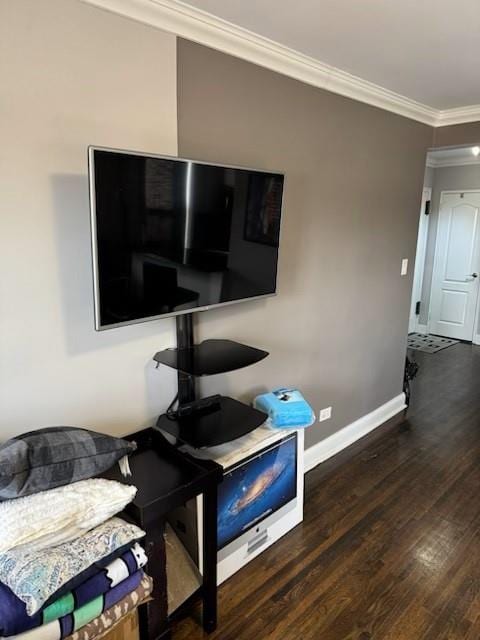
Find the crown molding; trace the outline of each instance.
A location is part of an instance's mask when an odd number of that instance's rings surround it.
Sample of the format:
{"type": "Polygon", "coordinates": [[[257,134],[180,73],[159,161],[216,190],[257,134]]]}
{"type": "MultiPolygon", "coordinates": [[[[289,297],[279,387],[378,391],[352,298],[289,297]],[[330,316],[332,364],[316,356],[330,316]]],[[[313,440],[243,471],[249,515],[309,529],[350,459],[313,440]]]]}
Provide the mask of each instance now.
{"type": "Polygon", "coordinates": [[[178,0],[80,0],[83,2],[163,30],[184,38],[248,61],[322,89],[380,108],[434,127],[465,123],[480,120],[480,105],[446,110],[439,110],[413,100],[287,47],[178,0]]]}
{"type": "Polygon", "coordinates": [[[480,105],[470,105],[472,106],[461,107],[438,111],[435,126],[439,127],[446,126],[469,123],[480,121],[480,105]]]}

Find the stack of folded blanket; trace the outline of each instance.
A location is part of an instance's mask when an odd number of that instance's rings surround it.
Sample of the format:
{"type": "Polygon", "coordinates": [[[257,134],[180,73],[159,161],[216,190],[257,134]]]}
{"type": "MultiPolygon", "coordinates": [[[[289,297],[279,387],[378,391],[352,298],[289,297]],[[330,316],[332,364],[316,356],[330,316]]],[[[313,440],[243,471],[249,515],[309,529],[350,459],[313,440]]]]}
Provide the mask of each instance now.
{"type": "MultiPolygon", "coordinates": [[[[0,638],[17,638],[23,640],[92,640],[102,635],[123,617],[148,598],[152,590],[152,581],[142,570],[148,560],[139,541],[146,535],[141,529],[116,515],[134,498],[136,491],[134,486],[100,478],[87,478],[38,492],[17,490],[19,497],[7,499],[0,503],[0,638]]],[[[2,452],[4,445],[0,449],[0,500],[2,483],[8,475],[2,467],[2,452]]],[[[8,482],[8,490],[12,492],[12,482],[8,482]]]]}

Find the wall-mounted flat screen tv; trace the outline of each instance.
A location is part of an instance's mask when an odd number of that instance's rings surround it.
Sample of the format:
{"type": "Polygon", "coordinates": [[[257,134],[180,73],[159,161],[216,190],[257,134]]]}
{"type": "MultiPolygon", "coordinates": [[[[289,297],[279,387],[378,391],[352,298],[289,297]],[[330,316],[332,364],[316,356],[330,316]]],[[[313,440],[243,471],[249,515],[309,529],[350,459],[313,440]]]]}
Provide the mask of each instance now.
{"type": "Polygon", "coordinates": [[[89,147],[89,171],[96,330],[195,311],[274,294],[276,289],[277,268],[284,176],[279,173],[212,164],[190,160],[96,147],[89,147]]]}

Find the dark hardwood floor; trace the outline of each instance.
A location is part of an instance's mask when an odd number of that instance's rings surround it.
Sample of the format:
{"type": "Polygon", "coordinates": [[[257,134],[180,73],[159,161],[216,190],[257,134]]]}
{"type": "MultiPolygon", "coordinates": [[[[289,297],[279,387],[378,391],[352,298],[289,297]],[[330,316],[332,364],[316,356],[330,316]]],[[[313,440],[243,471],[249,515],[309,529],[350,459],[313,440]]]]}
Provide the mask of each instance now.
{"type": "Polygon", "coordinates": [[[217,640],[480,640],[480,347],[459,344],[433,355],[414,352],[422,371],[414,382],[412,404],[406,422],[386,425],[306,475],[305,522],[220,587],[218,632],[205,636],[194,619],[188,618],[177,624],[173,640],[194,640],[207,637],[217,640]]]}

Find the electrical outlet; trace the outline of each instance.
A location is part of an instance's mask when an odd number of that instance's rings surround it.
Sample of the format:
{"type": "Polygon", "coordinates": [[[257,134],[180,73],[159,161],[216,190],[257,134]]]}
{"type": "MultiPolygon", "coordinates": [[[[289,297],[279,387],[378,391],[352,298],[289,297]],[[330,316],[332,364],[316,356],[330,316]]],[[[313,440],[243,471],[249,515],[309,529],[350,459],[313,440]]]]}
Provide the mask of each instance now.
{"type": "Polygon", "coordinates": [[[332,414],[332,407],[328,407],[321,410],[320,409],[319,417],[319,421],[321,422],[330,419],[332,414]]]}
{"type": "Polygon", "coordinates": [[[401,276],[406,276],[408,272],[408,260],[409,259],[406,258],[402,259],[401,270],[401,276]]]}

